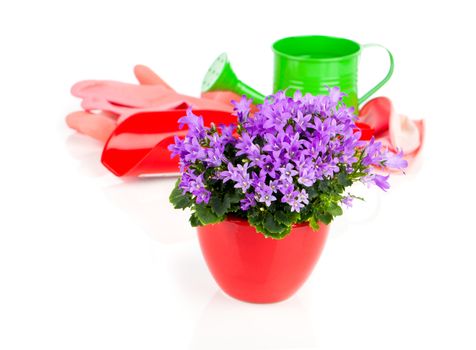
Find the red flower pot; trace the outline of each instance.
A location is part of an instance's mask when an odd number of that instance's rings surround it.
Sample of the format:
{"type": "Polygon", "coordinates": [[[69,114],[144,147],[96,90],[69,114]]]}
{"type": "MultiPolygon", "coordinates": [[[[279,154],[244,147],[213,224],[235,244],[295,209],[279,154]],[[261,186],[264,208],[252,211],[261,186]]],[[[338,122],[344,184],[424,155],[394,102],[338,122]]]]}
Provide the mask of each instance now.
{"type": "Polygon", "coordinates": [[[208,267],[219,286],[230,296],[244,301],[256,303],[270,303],[285,300],[294,294],[306,280],[312,271],[321,253],[328,234],[328,226],[321,223],[319,231],[313,231],[308,224],[298,224],[293,227],[290,234],[281,240],[266,238],[246,221],[237,219],[228,219],[217,224],[198,227],[198,234],[200,245],[208,267]]]}

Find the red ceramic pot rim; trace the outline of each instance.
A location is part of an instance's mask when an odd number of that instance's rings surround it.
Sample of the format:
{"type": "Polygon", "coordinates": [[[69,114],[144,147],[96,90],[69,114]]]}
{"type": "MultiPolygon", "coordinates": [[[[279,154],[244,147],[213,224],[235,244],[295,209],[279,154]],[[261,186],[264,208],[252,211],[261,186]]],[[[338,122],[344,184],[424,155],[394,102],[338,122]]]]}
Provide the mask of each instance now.
{"type": "MultiPolygon", "coordinates": [[[[247,219],[238,217],[233,215],[228,215],[225,220],[234,224],[242,226],[251,226],[247,219]]],[[[309,226],[309,222],[305,222],[301,223],[296,223],[292,225],[293,229],[295,227],[302,227],[309,226]]]]}

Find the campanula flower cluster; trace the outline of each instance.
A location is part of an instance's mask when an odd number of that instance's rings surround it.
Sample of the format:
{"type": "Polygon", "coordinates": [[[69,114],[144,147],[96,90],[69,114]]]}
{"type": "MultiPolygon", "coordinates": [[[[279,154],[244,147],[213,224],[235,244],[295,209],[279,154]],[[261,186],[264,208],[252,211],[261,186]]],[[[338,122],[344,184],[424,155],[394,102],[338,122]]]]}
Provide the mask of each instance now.
{"type": "Polygon", "coordinates": [[[233,192],[234,198],[240,201],[232,211],[246,218],[246,212],[256,210],[273,213],[280,211],[294,214],[294,221],[312,218],[314,208],[321,207],[321,214],[316,214],[318,219],[326,210],[319,203],[327,200],[351,206],[353,197],[342,190],[357,181],[377,186],[385,190],[389,189],[388,175],[382,175],[382,170],[387,167],[402,169],[407,165],[400,155],[389,153],[376,140],[360,141],[361,135],[355,123],[356,117],[352,109],[342,104],[343,93],[337,88],[330,88],[328,95],[303,95],[298,92],[291,98],[280,92],[270,96],[252,114],[252,101],[244,97],[239,101],[233,101],[238,124],[205,127],[203,120],[189,109],[184,117],[179,120],[180,127],[188,126],[188,135],[183,139],[176,137],[170,148],[173,156],[178,156],[180,160],[181,177],[178,186],[184,195],[189,196],[194,204],[207,206],[214,195],[223,198],[223,191],[233,192]],[[326,196],[325,186],[329,186],[332,196],[326,196]],[[295,216],[305,210],[306,214],[295,216]]]}

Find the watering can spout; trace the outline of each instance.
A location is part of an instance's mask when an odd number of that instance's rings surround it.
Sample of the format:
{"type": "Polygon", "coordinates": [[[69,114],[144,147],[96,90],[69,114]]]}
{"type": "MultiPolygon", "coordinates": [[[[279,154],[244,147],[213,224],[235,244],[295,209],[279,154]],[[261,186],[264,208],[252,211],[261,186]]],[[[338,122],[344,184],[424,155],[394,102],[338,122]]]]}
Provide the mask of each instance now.
{"type": "Polygon", "coordinates": [[[226,53],[223,53],[215,60],[208,70],[202,82],[202,92],[215,91],[230,91],[240,95],[245,95],[250,98],[252,98],[254,104],[259,104],[264,102],[265,96],[252,88],[240,80],[238,78],[234,72],[229,61],[226,53]]]}

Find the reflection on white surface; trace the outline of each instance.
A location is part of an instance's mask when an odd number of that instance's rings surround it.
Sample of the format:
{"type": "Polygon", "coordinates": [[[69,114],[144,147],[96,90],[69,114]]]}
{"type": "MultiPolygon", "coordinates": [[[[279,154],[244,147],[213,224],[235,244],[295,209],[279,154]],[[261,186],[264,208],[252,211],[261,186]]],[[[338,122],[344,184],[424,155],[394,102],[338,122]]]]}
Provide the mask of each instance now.
{"type": "Polygon", "coordinates": [[[379,214],[381,207],[381,190],[374,188],[368,188],[364,185],[359,183],[354,184],[349,192],[357,196],[364,197],[365,201],[355,199],[351,208],[346,208],[343,205],[344,214],[335,218],[331,225],[331,233],[330,238],[339,237],[350,233],[349,229],[352,230],[357,225],[363,225],[372,221],[379,214]]]}
{"type": "Polygon", "coordinates": [[[103,188],[107,198],[122,210],[126,215],[130,215],[143,229],[152,239],[169,244],[191,239],[193,238],[194,230],[190,225],[188,220],[189,216],[188,211],[175,210],[169,201],[169,196],[177,178],[142,178],[103,188]]]}
{"type": "Polygon", "coordinates": [[[195,230],[193,230],[193,240],[172,246],[165,246],[169,250],[173,249],[173,253],[169,254],[166,261],[167,265],[167,270],[170,277],[170,285],[174,288],[176,296],[180,296],[181,302],[181,307],[186,308],[190,311],[199,312],[215,293],[219,288],[213,278],[207,267],[203,256],[200,250],[198,239],[195,230]]]}
{"type": "Polygon", "coordinates": [[[286,301],[274,304],[252,304],[239,301],[225,295],[221,291],[217,291],[203,311],[197,323],[192,339],[190,349],[196,350],[229,349],[251,350],[258,349],[315,349],[316,343],[316,338],[312,328],[307,306],[302,303],[298,294],[286,301]]]}
{"type": "MultiPolygon", "coordinates": [[[[107,198],[127,215],[132,217],[152,239],[166,244],[175,243],[191,239],[194,231],[190,226],[188,220],[189,216],[187,211],[175,210],[169,202],[169,196],[177,177],[143,177],[136,179],[122,178],[118,184],[105,186],[104,191],[107,198]]],[[[79,173],[91,177],[113,176],[100,162],[102,145],[97,141],[89,137],[76,133],[68,136],[66,140],[66,146],[71,156],[79,161],[79,173]]]]}
{"type": "Polygon", "coordinates": [[[101,158],[102,146],[100,142],[87,136],[75,133],[68,136],[65,143],[67,149],[72,157],[79,161],[79,172],[83,175],[91,177],[99,177],[110,173],[102,164],[100,160],[101,158]]]}

